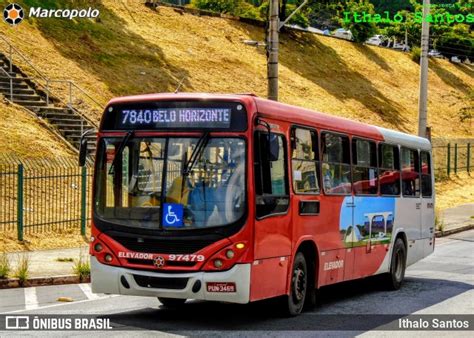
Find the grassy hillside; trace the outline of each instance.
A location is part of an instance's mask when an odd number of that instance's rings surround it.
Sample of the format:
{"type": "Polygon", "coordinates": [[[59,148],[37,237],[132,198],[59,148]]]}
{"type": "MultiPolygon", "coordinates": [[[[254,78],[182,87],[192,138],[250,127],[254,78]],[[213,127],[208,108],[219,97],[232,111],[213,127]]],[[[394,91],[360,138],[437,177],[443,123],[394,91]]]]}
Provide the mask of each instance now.
{"type": "MultiPolygon", "coordinates": [[[[105,0],[96,2],[101,12],[100,21],[81,19],[71,21],[63,19],[29,19],[14,28],[2,24],[0,30],[52,78],[73,78],[103,104],[113,96],[154,92],[173,91],[184,77],[183,91],[225,92],[253,92],[261,96],[266,95],[266,60],[264,51],[242,44],[243,39],[263,40],[263,29],[222,18],[200,17],[176,12],[172,9],[161,7],[157,13],[136,1],[126,1],[127,7],[121,1],[105,0]]],[[[419,67],[405,54],[381,48],[363,46],[331,38],[304,33],[282,34],[280,66],[281,85],[280,99],[284,102],[409,132],[416,132],[419,67]]],[[[464,65],[454,65],[442,60],[430,60],[429,91],[429,123],[433,128],[433,136],[472,136],[473,124],[468,120],[460,121],[460,110],[473,109],[474,69],[464,65]]],[[[65,7],[57,1],[41,1],[42,6],[65,7]]],[[[88,7],[91,2],[75,1],[75,7],[88,7]]],[[[20,2],[29,6],[39,4],[40,0],[28,0],[20,2]]]]}
{"type": "Polygon", "coordinates": [[[62,142],[58,136],[51,132],[36,118],[22,108],[18,106],[5,103],[0,94],[0,159],[4,156],[14,156],[18,158],[47,158],[68,157],[75,158],[75,153],[62,142]]]}

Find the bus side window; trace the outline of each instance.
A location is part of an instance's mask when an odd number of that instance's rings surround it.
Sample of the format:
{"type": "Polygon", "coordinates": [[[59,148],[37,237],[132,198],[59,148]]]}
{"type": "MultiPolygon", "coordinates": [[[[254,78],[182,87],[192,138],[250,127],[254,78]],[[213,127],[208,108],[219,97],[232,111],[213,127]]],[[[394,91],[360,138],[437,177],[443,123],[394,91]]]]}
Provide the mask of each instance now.
{"type": "Polygon", "coordinates": [[[348,136],[339,135],[330,133],[323,133],[322,138],[322,152],[323,156],[322,161],[322,174],[324,190],[325,193],[334,194],[351,194],[351,176],[350,155],[349,140],[348,136]]]}
{"type": "Polygon", "coordinates": [[[352,139],[353,159],[353,185],[354,193],[358,195],[376,195],[378,192],[377,171],[376,142],[358,139],[352,139]]]}
{"type": "Polygon", "coordinates": [[[292,132],[292,146],[293,150],[292,155],[292,166],[293,184],[294,192],[298,194],[319,194],[318,169],[319,163],[318,159],[319,157],[318,153],[317,136],[316,132],[307,129],[299,128],[295,128],[292,132]]]}
{"type": "Polygon", "coordinates": [[[407,196],[420,197],[420,189],[419,166],[419,158],[417,150],[408,149],[402,147],[401,153],[402,173],[402,186],[403,196],[407,196]]]}
{"type": "Polygon", "coordinates": [[[399,151],[398,146],[380,143],[379,146],[379,173],[380,191],[381,195],[400,195],[400,168],[399,151]]]}
{"type": "Polygon", "coordinates": [[[421,151],[420,156],[421,154],[421,174],[422,196],[425,197],[431,197],[432,195],[432,187],[431,170],[431,166],[430,153],[425,151],[421,151]]]}
{"type": "Polygon", "coordinates": [[[268,147],[268,133],[256,132],[254,146],[254,166],[256,202],[256,208],[257,218],[261,218],[273,214],[280,214],[287,211],[289,204],[288,179],[286,161],[287,153],[285,147],[285,140],[281,135],[271,134],[278,138],[279,150],[278,160],[274,161],[270,161],[268,157],[269,150],[268,147]]]}

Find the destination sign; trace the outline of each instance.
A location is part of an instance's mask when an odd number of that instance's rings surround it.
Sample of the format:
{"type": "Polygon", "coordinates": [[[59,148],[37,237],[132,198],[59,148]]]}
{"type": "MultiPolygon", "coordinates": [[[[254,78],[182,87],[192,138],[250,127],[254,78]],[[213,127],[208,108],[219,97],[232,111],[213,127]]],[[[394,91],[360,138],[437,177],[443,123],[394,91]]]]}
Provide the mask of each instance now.
{"type": "Polygon", "coordinates": [[[203,130],[242,131],[246,129],[247,123],[247,118],[245,108],[242,104],[235,102],[214,102],[210,101],[178,102],[168,102],[143,102],[119,104],[107,107],[102,124],[102,130],[184,130],[203,130]]]}
{"type": "Polygon", "coordinates": [[[121,113],[121,125],[125,127],[129,127],[138,125],[143,126],[151,126],[157,128],[181,128],[185,127],[204,128],[229,128],[231,119],[231,109],[227,108],[186,108],[182,109],[176,108],[162,109],[124,109],[121,113]]]}

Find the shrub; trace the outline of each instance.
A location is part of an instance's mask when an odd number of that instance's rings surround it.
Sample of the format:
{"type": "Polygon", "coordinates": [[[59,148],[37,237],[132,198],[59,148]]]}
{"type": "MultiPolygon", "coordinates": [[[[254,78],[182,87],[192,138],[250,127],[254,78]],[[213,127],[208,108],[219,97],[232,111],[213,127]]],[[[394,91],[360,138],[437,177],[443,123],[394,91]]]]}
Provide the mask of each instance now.
{"type": "Polygon", "coordinates": [[[194,0],[191,2],[191,6],[199,9],[212,11],[222,13],[234,14],[237,8],[241,5],[241,0],[194,0]]]}
{"type": "Polygon", "coordinates": [[[82,255],[80,255],[79,259],[76,260],[74,265],[73,268],[74,273],[78,276],[81,281],[82,281],[89,277],[90,275],[90,264],[88,260],[82,255]]]}
{"type": "Polygon", "coordinates": [[[444,230],[445,226],[443,217],[440,210],[437,207],[435,210],[435,226],[436,230],[441,231],[441,232],[444,230]]]}
{"type": "Polygon", "coordinates": [[[2,253],[0,256],[0,279],[2,279],[7,278],[10,271],[10,263],[8,257],[6,253],[2,253]]]}
{"type": "Polygon", "coordinates": [[[421,62],[420,61],[421,55],[421,48],[419,47],[413,47],[410,53],[410,56],[413,61],[417,63],[421,62]]]}
{"type": "Polygon", "coordinates": [[[15,272],[15,277],[19,279],[19,281],[20,285],[24,285],[27,280],[28,280],[29,274],[29,256],[26,254],[24,254],[20,256],[18,260],[18,264],[17,268],[15,272]]]}

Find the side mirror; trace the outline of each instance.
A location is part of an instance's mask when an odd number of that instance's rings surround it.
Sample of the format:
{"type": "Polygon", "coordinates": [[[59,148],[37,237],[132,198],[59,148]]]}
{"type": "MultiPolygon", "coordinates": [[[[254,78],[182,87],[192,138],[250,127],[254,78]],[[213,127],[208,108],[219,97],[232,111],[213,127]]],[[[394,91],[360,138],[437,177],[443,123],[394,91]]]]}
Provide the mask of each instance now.
{"type": "Polygon", "coordinates": [[[81,167],[85,166],[88,149],[87,148],[88,146],[87,139],[84,134],[81,138],[80,142],[79,161],[79,166],[81,167]]]}
{"type": "Polygon", "coordinates": [[[270,133],[269,135],[268,133],[268,147],[269,151],[268,156],[268,160],[272,162],[280,160],[279,159],[279,152],[280,150],[278,136],[275,134],[270,133]]]}

